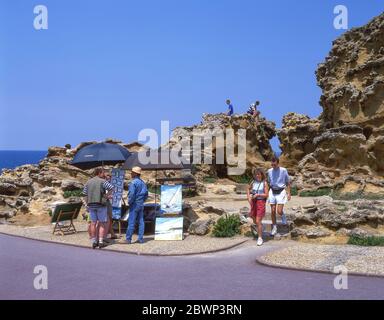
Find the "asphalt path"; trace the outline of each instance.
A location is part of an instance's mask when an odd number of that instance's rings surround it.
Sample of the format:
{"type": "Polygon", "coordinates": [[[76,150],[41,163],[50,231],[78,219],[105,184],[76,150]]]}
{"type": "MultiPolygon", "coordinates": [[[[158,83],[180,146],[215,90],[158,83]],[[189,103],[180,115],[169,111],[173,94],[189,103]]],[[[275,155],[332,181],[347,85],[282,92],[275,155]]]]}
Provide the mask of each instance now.
{"type": "Polygon", "coordinates": [[[335,290],[334,281],[336,275],[271,268],[256,263],[257,257],[271,250],[271,245],[267,244],[260,248],[253,246],[243,246],[227,251],[211,254],[177,257],[140,256],[108,251],[90,249],[43,242],[0,234],[0,299],[123,299],[168,300],[179,299],[224,300],[297,299],[384,299],[384,278],[353,276],[348,276],[348,290],[335,290]],[[37,275],[32,272],[37,265],[46,266],[48,271],[48,290],[35,290],[34,280],[37,275]]]}

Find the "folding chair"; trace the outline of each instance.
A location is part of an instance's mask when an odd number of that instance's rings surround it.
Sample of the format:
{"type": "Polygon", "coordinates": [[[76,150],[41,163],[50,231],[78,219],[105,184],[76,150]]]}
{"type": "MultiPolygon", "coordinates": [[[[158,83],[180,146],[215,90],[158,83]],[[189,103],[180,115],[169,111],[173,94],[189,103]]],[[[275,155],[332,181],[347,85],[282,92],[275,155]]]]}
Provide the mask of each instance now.
{"type": "Polygon", "coordinates": [[[77,233],[76,229],[73,223],[73,220],[77,219],[81,208],[83,204],[81,203],[73,203],[61,204],[56,206],[51,219],[51,223],[55,223],[54,229],[52,234],[55,234],[57,232],[64,236],[65,234],[72,233],[77,233]],[[61,224],[66,221],[71,222],[67,225],[61,224]]]}

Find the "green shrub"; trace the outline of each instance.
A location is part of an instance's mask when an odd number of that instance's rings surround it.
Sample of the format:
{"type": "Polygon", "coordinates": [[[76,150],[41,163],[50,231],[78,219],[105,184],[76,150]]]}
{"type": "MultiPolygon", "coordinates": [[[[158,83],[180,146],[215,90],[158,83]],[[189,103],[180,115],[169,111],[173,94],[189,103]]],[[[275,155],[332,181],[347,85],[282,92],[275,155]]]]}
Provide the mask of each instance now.
{"type": "Polygon", "coordinates": [[[361,191],[354,192],[350,193],[344,193],[342,194],[336,191],[331,194],[331,196],[334,200],[338,200],[349,201],[360,199],[375,200],[384,200],[384,196],[380,194],[365,193],[361,191]]]}
{"type": "Polygon", "coordinates": [[[198,195],[197,191],[193,189],[186,189],[182,191],[183,197],[187,198],[192,197],[194,197],[198,195]]]}
{"type": "Polygon", "coordinates": [[[206,183],[215,183],[217,180],[217,178],[213,177],[205,177],[204,179],[203,177],[203,182],[206,183]]]}
{"type": "Polygon", "coordinates": [[[331,195],[332,193],[332,189],[327,187],[325,188],[320,188],[316,190],[303,191],[299,193],[299,196],[302,197],[318,197],[322,196],[331,195]]]}
{"type": "Polygon", "coordinates": [[[227,215],[220,217],[214,226],[213,231],[213,236],[221,238],[227,238],[232,237],[238,234],[240,234],[240,228],[241,224],[240,217],[236,215],[227,215]]]}
{"type": "Polygon", "coordinates": [[[297,187],[291,187],[291,195],[294,196],[298,196],[299,193],[297,187]]]}
{"type": "Polygon", "coordinates": [[[233,181],[239,184],[248,184],[252,181],[252,177],[246,174],[238,176],[229,176],[228,178],[233,181]]]}
{"type": "Polygon", "coordinates": [[[384,246],[384,237],[380,236],[369,236],[365,237],[359,236],[351,236],[349,239],[348,244],[352,245],[363,246],[384,246]]]}
{"type": "Polygon", "coordinates": [[[75,189],[77,190],[67,191],[65,191],[63,196],[64,196],[65,199],[72,197],[82,197],[83,195],[83,190],[79,189],[75,189]]]}

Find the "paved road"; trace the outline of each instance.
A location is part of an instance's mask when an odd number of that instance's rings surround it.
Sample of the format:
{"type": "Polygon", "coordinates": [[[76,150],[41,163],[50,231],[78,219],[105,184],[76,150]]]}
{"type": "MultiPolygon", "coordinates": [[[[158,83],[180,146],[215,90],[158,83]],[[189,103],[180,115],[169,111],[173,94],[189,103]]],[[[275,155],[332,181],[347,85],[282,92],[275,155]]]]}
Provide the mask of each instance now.
{"type": "Polygon", "coordinates": [[[269,244],[261,248],[246,246],[220,253],[199,256],[177,257],[159,257],[139,256],[46,243],[4,235],[0,235],[0,299],[7,299],[215,299],[384,299],[384,279],[349,276],[349,290],[338,291],[333,288],[334,275],[286,270],[265,267],[255,263],[255,258],[271,249],[269,244]],[[33,270],[36,265],[45,265],[48,269],[48,290],[35,290],[33,286],[33,270]]]}

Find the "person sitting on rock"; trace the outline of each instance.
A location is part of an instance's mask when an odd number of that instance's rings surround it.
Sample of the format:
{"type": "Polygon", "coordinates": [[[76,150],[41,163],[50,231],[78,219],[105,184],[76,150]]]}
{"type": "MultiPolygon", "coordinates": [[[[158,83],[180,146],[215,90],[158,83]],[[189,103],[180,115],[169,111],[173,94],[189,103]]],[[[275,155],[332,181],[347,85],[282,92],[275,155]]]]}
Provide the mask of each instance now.
{"type": "Polygon", "coordinates": [[[267,176],[267,180],[270,188],[268,200],[271,206],[272,230],[271,235],[274,236],[277,234],[276,211],[282,218],[282,223],[285,224],[287,223],[285,214],[284,213],[284,206],[287,202],[291,200],[290,179],[287,169],[279,166],[279,159],[276,157],[274,157],[271,162],[272,168],[268,170],[267,176]]]}
{"type": "Polygon", "coordinates": [[[261,169],[255,169],[253,173],[254,179],[250,185],[247,191],[247,197],[251,207],[250,216],[253,220],[254,224],[252,227],[253,229],[256,224],[258,237],[257,245],[260,246],[263,244],[263,228],[262,221],[265,216],[266,212],[266,201],[268,197],[269,188],[268,184],[266,180],[265,172],[261,169]]]}
{"type": "Polygon", "coordinates": [[[234,113],[234,109],[233,105],[232,105],[230,100],[228,99],[227,98],[226,103],[228,106],[228,111],[227,116],[232,116],[234,113]]]}
{"type": "Polygon", "coordinates": [[[248,115],[249,113],[249,115],[253,116],[255,112],[255,105],[256,104],[252,103],[249,108],[247,112],[248,115]]]}
{"type": "Polygon", "coordinates": [[[249,114],[255,119],[258,119],[260,115],[260,111],[257,110],[257,108],[260,104],[260,102],[258,101],[254,102],[256,103],[251,104],[247,112],[249,114]]]}

